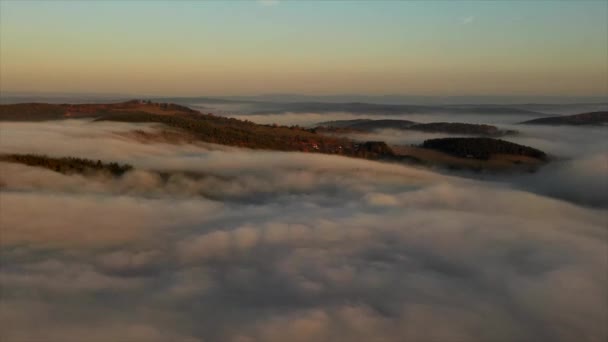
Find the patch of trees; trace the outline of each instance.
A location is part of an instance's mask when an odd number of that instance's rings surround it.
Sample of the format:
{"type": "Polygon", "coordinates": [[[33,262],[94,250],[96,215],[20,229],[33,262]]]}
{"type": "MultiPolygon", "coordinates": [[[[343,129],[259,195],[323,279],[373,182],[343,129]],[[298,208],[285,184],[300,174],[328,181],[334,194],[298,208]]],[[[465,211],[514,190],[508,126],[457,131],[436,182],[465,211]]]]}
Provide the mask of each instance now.
{"type": "Polygon", "coordinates": [[[495,126],[483,124],[458,123],[444,122],[436,122],[432,123],[416,124],[409,127],[409,129],[414,130],[428,132],[438,132],[456,134],[479,135],[496,136],[503,133],[495,126]]]}
{"type": "Polygon", "coordinates": [[[351,120],[340,120],[323,122],[318,124],[317,129],[330,132],[332,131],[337,132],[344,131],[342,132],[357,131],[367,132],[379,129],[406,129],[414,124],[414,122],[408,120],[386,119],[375,120],[371,119],[355,119],[351,120]]]}
{"type": "Polygon", "coordinates": [[[383,141],[370,141],[354,145],[354,155],[358,157],[373,159],[379,157],[394,157],[395,155],[391,148],[383,141]]]}
{"type": "Polygon", "coordinates": [[[171,127],[180,129],[192,134],[202,141],[206,142],[226,145],[246,147],[256,149],[289,150],[295,150],[298,142],[316,138],[317,136],[303,130],[296,130],[285,127],[276,127],[254,124],[234,119],[202,114],[188,115],[158,115],[142,112],[122,113],[114,113],[103,117],[97,120],[104,120],[126,122],[152,122],[161,123],[171,127]]]}
{"type": "Polygon", "coordinates": [[[136,99],[137,100],[132,100],[122,103],[111,105],[117,110],[123,109],[136,108],[140,105],[147,105],[157,107],[166,110],[181,112],[186,113],[198,113],[197,111],[185,106],[173,103],[163,102],[154,102],[150,100],[136,99]]]}
{"type": "Polygon", "coordinates": [[[541,159],[546,159],[546,154],[538,149],[498,139],[488,138],[443,138],[441,139],[432,139],[424,141],[421,147],[437,150],[456,156],[466,158],[471,158],[483,160],[487,160],[494,154],[505,154],[526,156],[541,159]]]}
{"type": "Polygon", "coordinates": [[[384,119],[380,120],[364,119],[357,119],[353,120],[346,120],[330,121],[318,124],[317,130],[321,132],[336,133],[367,132],[379,129],[413,130],[418,131],[457,134],[488,136],[498,136],[517,133],[516,131],[508,130],[499,130],[496,126],[484,124],[456,123],[448,122],[418,123],[407,120],[402,120],[384,119]]]}
{"type": "Polygon", "coordinates": [[[360,122],[356,122],[348,126],[350,128],[368,131],[380,129],[406,129],[416,123],[406,120],[384,119],[380,120],[371,120],[360,122]]]}
{"type": "Polygon", "coordinates": [[[30,166],[45,168],[57,172],[65,174],[72,174],[74,173],[83,174],[91,172],[106,172],[116,176],[120,176],[134,168],[128,164],[119,164],[114,162],[108,163],[87,159],[71,157],[67,157],[55,158],[44,155],[30,154],[6,154],[0,156],[0,161],[10,162],[24,164],[30,166]]]}
{"type": "Polygon", "coordinates": [[[522,122],[522,124],[533,124],[556,125],[599,125],[599,126],[608,124],[608,111],[599,111],[597,112],[582,113],[580,114],[563,116],[540,118],[522,122]]]}

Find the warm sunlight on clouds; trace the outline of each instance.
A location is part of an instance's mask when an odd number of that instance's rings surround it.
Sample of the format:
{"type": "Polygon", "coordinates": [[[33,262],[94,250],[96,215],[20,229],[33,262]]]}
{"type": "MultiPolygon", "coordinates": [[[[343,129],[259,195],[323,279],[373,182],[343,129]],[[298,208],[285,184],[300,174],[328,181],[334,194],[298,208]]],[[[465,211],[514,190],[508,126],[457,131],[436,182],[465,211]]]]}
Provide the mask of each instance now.
{"type": "MultiPolygon", "coordinates": [[[[378,162],[330,155],[206,148],[198,145],[143,144],[115,133],[143,127],[136,124],[71,121],[7,123],[0,152],[36,152],[58,155],[85,156],[131,163],[138,169],[117,179],[106,175],[65,175],[42,168],[0,162],[2,194],[0,257],[10,266],[0,268],[0,285],[3,289],[0,338],[4,341],[161,341],[305,341],[404,341],[445,342],[514,340],[523,341],[606,341],[607,306],[606,210],[578,205],[576,187],[584,186],[590,175],[598,178],[587,185],[608,205],[606,191],[601,191],[599,160],[576,167],[549,169],[544,174],[521,176],[543,187],[536,194],[517,189],[514,185],[453,177],[403,164],[378,162]],[[557,187],[565,191],[558,200],[542,194],[557,187]],[[185,170],[162,179],[154,170],[185,170]]],[[[581,142],[570,146],[585,154],[596,143],[582,130],[571,130],[563,134],[580,136],[581,142]]],[[[548,137],[546,143],[558,147],[562,140],[548,137]]]]}
{"type": "Polygon", "coordinates": [[[70,0],[34,1],[0,0],[0,342],[508,342],[608,342],[608,29],[608,1],[582,0],[571,1],[247,0],[70,0]]]}

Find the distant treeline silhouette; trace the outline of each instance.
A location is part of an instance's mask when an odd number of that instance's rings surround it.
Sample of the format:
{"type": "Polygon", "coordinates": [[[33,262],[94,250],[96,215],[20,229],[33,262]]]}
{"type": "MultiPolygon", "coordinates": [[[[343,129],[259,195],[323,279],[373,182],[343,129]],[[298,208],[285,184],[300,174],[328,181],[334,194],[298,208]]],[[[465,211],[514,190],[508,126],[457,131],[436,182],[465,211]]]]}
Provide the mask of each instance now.
{"type": "Polygon", "coordinates": [[[526,146],[517,144],[500,139],[484,138],[450,138],[432,139],[424,141],[421,147],[437,150],[460,157],[485,160],[489,159],[492,154],[504,154],[519,155],[542,159],[546,159],[546,154],[539,150],[526,146]]]}
{"type": "Polygon", "coordinates": [[[523,122],[521,124],[533,124],[556,125],[573,125],[578,126],[587,125],[604,126],[608,125],[608,111],[598,111],[596,112],[591,112],[572,115],[549,117],[540,118],[523,122]]]}
{"type": "Polygon", "coordinates": [[[483,124],[458,123],[448,122],[434,122],[432,123],[425,123],[412,125],[407,129],[428,132],[437,132],[457,134],[477,135],[484,136],[496,136],[517,133],[513,130],[502,131],[495,126],[483,124]]]}
{"type": "Polygon", "coordinates": [[[69,157],[54,158],[45,155],[29,154],[6,154],[0,156],[0,161],[19,163],[31,166],[45,168],[57,172],[67,174],[78,173],[83,174],[89,172],[108,172],[113,175],[119,176],[133,169],[132,165],[124,164],[119,164],[114,162],[110,163],[104,163],[99,160],[96,161],[88,159],[69,157]]]}

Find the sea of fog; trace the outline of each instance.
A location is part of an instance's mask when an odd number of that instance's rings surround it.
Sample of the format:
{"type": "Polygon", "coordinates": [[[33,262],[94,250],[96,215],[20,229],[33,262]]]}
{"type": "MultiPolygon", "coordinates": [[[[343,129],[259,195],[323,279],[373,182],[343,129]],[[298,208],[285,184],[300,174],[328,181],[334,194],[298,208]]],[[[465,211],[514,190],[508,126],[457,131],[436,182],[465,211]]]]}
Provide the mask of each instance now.
{"type": "MultiPolygon", "coordinates": [[[[460,118],[403,116],[420,122],[480,120],[522,132],[507,139],[547,151],[555,160],[536,173],[504,176],[454,174],[404,165],[316,154],[252,151],[207,144],[140,143],[124,133],[134,129],[156,130],[156,126],[72,120],[34,123],[0,123],[0,153],[39,153],[54,156],[72,156],[133,164],[137,169],[119,178],[97,175],[66,175],[18,164],[0,163],[0,323],[0,340],[13,341],[438,341],[605,341],[608,337],[608,244],[607,133],[605,128],[555,128],[513,125],[527,118],[460,118]],[[160,177],[158,170],[172,173],[169,177],[160,177]]],[[[354,116],[348,113],[322,114],[247,115],[249,121],[303,125],[354,116]]],[[[365,136],[398,144],[415,144],[437,135],[386,130],[365,136]]]]}

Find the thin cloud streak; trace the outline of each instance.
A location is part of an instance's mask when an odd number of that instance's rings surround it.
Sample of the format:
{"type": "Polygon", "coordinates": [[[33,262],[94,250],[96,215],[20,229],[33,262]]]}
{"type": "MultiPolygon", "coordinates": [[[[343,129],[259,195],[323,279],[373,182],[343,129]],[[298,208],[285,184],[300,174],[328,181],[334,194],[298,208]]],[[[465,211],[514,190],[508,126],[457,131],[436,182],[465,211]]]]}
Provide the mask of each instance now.
{"type": "Polygon", "coordinates": [[[466,25],[470,24],[474,22],[475,18],[474,16],[467,16],[469,17],[464,17],[460,19],[461,24],[466,25]]]}

